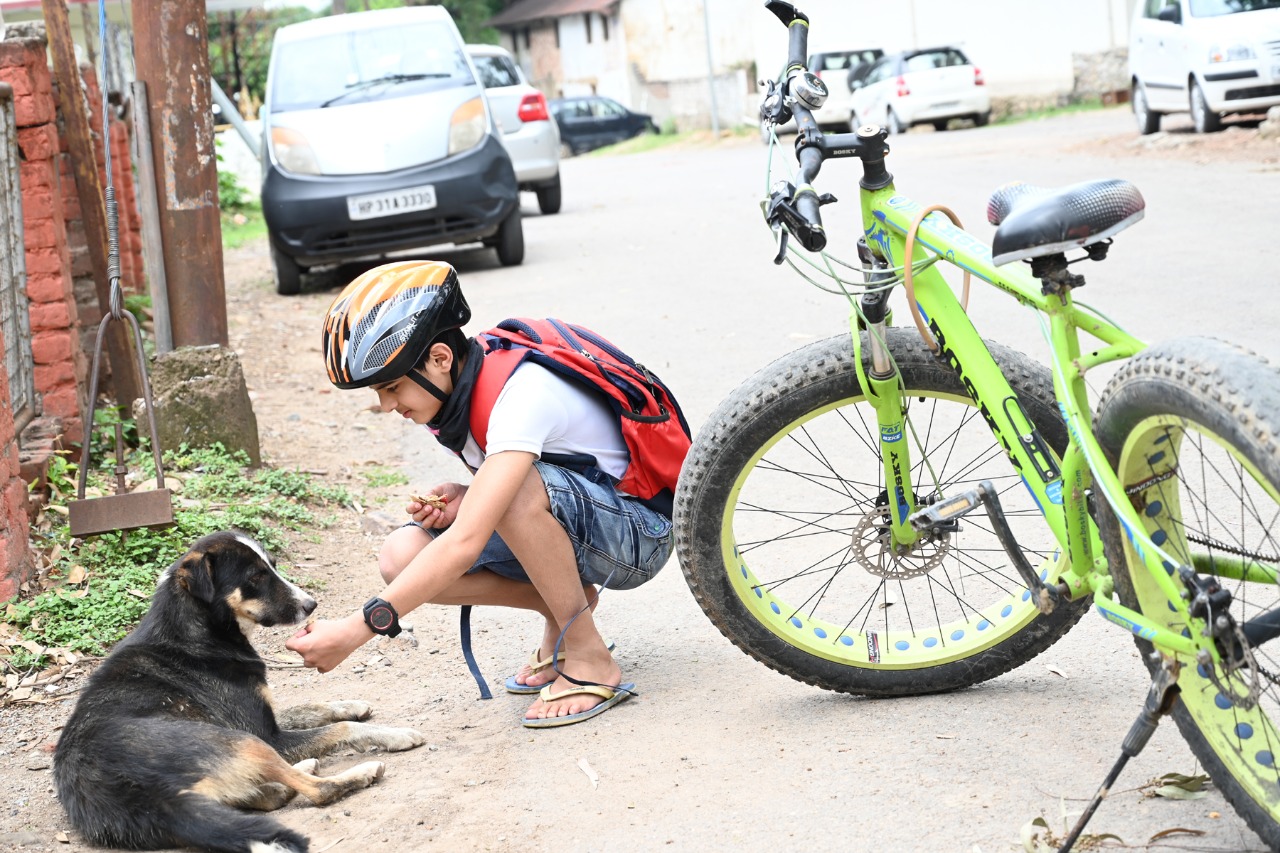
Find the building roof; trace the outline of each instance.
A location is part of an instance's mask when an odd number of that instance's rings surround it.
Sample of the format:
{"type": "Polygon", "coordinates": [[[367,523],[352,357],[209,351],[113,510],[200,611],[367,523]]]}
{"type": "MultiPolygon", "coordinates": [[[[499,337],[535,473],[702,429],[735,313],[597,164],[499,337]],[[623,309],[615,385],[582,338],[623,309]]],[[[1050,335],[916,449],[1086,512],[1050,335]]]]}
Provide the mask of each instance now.
{"type": "Polygon", "coordinates": [[[535,21],[563,17],[568,15],[594,12],[599,13],[605,12],[617,4],[620,0],[517,0],[510,6],[487,21],[488,26],[500,28],[509,28],[535,21]]]}

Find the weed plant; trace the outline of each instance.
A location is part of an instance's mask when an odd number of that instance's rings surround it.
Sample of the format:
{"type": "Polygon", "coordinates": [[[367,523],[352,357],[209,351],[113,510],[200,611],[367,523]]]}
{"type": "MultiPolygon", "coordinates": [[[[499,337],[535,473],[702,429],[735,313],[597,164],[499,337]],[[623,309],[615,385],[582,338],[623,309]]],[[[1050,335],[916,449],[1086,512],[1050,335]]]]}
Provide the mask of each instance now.
{"type": "MultiPolygon", "coordinates": [[[[38,577],[31,581],[29,594],[9,604],[5,612],[6,632],[32,642],[10,645],[9,666],[16,671],[44,665],[49,651],[65,649],[81,655],[101,656],[136,624],[145,612],[159,575],[182,555],[197,538],[221,529],[236,528],[257,539],[271,554],[287,553],[286,531],[309,533],[332,524],[336,511],[354,501],[345,488],[324,486],[305,473],[267,467],[253,469],[245,452],[229,452],[219,444],[202,450],[183,446],[164,455],[165,476],[181,482],[181,493],[175,496],[175,525],[165,528],[106,533],[81,540],[71,538],[65,505],[76,497],[78,467],[64,456],[54,457],[48,477],[52,497],[31,535],[40,554],[38,577]]],[[[114,457],[108,453],[90,456],[98,462],[89,473],[87,485],[100,494],[114,494],[114,457]]],[[[145,477],[154,476],[154,461],[144,441],[133,453],[127,464],[145,477]]],[[[307,586],[307,579],[293,577],[294,581],[307,586]]]]}

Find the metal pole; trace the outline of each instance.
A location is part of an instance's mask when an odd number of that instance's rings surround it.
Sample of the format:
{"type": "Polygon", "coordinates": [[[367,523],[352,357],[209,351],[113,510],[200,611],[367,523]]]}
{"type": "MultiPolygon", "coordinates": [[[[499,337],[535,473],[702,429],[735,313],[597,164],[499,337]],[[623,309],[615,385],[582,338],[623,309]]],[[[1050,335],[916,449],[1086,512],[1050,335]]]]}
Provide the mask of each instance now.
{"type": "Polygon", "coordinates": [[[150,112],[145,81],[136,80],[131,83],[131,116],[133,123],[134,159],[137,165],[137,199],[141,219],[144,267],[152,299],[156,348],[159,355],[173,350],[173,339],[159,214],[149,116],[150,112]]]}
{"type": "Polygon", "coordinates": [[[160,228],[174,347],[228,344],[220,214],[217,193],[216,154],[211,99],[205,1],[201,0],[133,0],[132,9],[135,43],[137,79],[146,83],[160,228]]]}
{"type": "Polygon", "coordinates": [[[262,142],[261,137],[252,133],[245,123],[239,112],[238,108],[226,94],[217,81],[211,78],[211,86],[213,99],[218,105],[249,148],[256,155],[260,155],[262,151],[262,142]]]}
{"type": "Polygon", "coordinates": [[[718,108],[715,87],[715,74],[713,61],[710,20],[708,7],[711,0],[703,0],[704,26],[706,41],[706,50],[708,65],[708,79],[710,91],[711,109],[711,121],[713,138],[718,140],[720,136],[718,114],[718,108]]]}

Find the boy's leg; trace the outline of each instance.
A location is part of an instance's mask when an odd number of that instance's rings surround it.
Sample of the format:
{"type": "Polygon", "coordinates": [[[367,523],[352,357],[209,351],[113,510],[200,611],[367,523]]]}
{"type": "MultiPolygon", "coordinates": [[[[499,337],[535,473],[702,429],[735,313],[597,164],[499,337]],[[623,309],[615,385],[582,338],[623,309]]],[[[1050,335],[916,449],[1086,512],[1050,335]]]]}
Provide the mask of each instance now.
{"type": "MultiPolygon", "coordinates": [[[[430,602],[441,605],[483,605],[511,607],[535,611],[544,617],[544,634],[539,647],[539,659],[544,659],[554,654],[560,630],[544,600],[532,583],[503,576],[492,571],[480,570],[464,575],[430,602]]],[[[403,569],[431,540],[431,536],[417,525],[406,525],[390,533],[379,552],[379,570],[384,582],[390,583],[403,569]]],[[[515,674],[516,683],[541,686],[554,680],[555,674],[551,668],[535,673],[527,662],[515,674]]],[[[583,583],[583,596],[591,598],[593,610],[597,599],[595,586],[583,583]]]]}
{"type": "MultiPolygon", "coordinates": [[[[560,521],[552,514],[550,500],[540,472],[535,467],[526,479],[496,529],[520,562],[546,606],[550,617],[548,629],[563,631],[566,658],[561,668],[566,674],[579,680],[614,685],[621,682],[621,671],[596,629],[571,541],[560,521]]],[[[588,710],[605,700],[598,695],[581,694],[547,703],[538,699],[525,715],[530,719],[564,716],[588,710]]],[[[559,692],[576,686],[563,678],[556,678],[551,691],[559,692]]],[[[554,640],[544,636],[544,651],[549,643],[554,649],[554,640]]]]}

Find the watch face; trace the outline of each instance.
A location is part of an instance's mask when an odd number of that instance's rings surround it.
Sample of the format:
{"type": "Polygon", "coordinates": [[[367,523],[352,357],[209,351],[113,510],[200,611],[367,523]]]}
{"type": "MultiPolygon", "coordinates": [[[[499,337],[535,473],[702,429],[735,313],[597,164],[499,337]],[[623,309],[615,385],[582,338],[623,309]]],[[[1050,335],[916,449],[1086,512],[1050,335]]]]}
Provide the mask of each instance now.
{"type": "Polygon", "coordinates": [[[392,624],[394,619],[394,615],[391,609],[385,606],[377,606],[369,613],[369,624],[376,630],[387,630],[392,624]]]}

